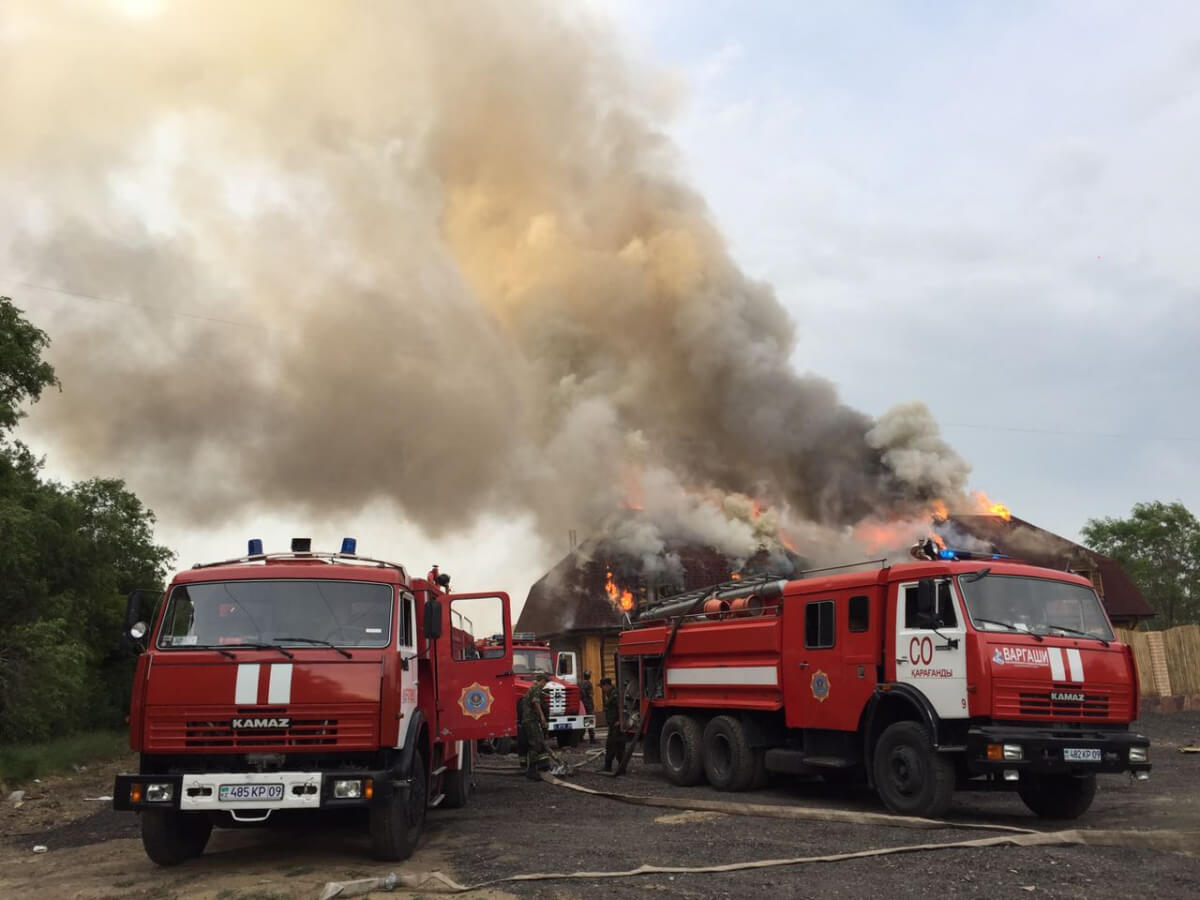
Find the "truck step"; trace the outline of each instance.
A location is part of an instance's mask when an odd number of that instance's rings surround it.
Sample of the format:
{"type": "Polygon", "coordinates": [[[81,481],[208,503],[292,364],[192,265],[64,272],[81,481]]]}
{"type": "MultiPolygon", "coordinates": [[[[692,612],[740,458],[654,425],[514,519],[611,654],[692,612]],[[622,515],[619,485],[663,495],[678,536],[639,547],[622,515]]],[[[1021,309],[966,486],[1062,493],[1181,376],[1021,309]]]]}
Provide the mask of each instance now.
{"type": "Polygon", "coordinates": [[[855,764],[855,762],[842,757],[828,757],[806,756],[803,761],[806,765],[817,768],[838,769],[851,769],[855,764]]]}
{"type": "Polygon", "coordinates": [[[427,805],[430,808],[436,807],[443,801],[445,796],[444,793],[440,793],[434,797],[430,799],[427,805]]]}
{"type": "Polygon", "coordinates": [[[436,768],[431,772],[431,776],[435,777],[447,771],[447,766],[443,765],[436,768]]]}

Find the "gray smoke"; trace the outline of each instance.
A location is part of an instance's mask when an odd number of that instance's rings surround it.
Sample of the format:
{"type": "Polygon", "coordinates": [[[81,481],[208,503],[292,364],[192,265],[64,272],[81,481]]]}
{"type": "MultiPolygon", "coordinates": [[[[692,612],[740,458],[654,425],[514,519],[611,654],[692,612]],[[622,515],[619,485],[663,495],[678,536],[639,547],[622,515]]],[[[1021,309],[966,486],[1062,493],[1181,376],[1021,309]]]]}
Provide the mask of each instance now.
{"type": "Polygon", "coordinates": [[[81,467],[122,471],[155,506],[209,526],[239,510],[292,508],[343,516],[383,497],[432,534],[462,529],[483,512],[532,513],[545,536],[616,529],[634,479],[649,526],[617,537],[633,552],[655,554],[664,534],[694,538],[744,556],[784,528],[798,540],[853,544],[852,526],[864,519],[916,515],[933,499],[960,495],[969,468],[943,440],[924,405],[902,405],[876,421],[842,404],[830,382],[793,371],[794,326],[770,288],[739,271],[700,198],[677,177],[676,153],[657,125],[669,115],[667,79],[630,63],[605,27],[557,3],[510,3],[170,2],[140,13],[62,0],[9,0],[0,16],[0,174],[19,225],[9,227],[7,253],[29,280],[188,314],[129,309],[53,322],[54,356],[65,390],[45,401],[32,421],[81,467]]]}

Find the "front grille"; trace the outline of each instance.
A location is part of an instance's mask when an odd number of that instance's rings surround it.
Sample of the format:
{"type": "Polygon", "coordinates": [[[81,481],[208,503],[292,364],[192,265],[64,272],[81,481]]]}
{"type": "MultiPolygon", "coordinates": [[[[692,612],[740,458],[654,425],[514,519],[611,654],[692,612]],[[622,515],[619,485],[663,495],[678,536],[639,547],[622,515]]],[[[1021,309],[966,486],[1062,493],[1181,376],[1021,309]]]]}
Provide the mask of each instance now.
{"type": "Polygon", "coordinates": [[[1011,681],[993,681],[992,717],[999,720],[1033,719],[1049,721],[1082,722],[1112,721],[1127,722],[1132,719],[1133,699],[1129,685],[1107,684],[1055,684],[1047,686],[1045,682],[1011,681]],[[1070,695],[1070,699],[1060,696],[1055,698],[1055,694],[1070,695]],[[1074,698],[1082,694],[1082,700],[1074,698]]]}
{"type": "Polygon", "coordinates": [[[146,752],[161,753],[186,751],[295,750],[333,748],[339,750],[375,750],[378,746],[378,707],[362,704],[303,709],[291,712],[283,708],[257,709],[197,707],[162,710],[152,708],[147,712],[146,752]],[[287,728],[232,728],[232,719],[241,717],[276,718],[285,716],[290,718],[287,728]]]}

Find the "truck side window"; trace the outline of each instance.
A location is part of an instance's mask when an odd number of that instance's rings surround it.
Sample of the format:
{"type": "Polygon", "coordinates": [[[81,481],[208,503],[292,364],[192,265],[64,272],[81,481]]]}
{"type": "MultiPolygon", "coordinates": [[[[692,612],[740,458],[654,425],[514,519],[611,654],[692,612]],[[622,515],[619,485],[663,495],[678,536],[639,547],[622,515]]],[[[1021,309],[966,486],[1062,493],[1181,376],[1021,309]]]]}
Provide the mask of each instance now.
{"type": "MultiPolygon", "coordinates": [[[[937,603],[935,616],[941,621],[943,627],[954,627],[958,624],[948,581],[940,581],[937,585],[937,603]]],[[[909,629],[928,628],[928,624],[919,623],[916,611],[918,589],[916,585],[911,585],[905,588],[905,627],[909,629]]]]}
{"type": "Polygon", "coordinates": [[[829,648],[834,646],[834,600],[829,600],[809,602],[806,607],[805,622],[805,647],[811,649],[829,648]]]}
{"type": "Polygon", "coordinates": [[[852,596],[849,601],[848,618],[848,630],[853,633],[865,632],[869,630],[869,615],[870,609],[868,596],[852,596]]]}
{"type": "Polygon", "coordinates": [[[400,646],[410,648],[415,647],[415,630],[414,601],[412,596],[406,594],[401,597],[400,646]]]}

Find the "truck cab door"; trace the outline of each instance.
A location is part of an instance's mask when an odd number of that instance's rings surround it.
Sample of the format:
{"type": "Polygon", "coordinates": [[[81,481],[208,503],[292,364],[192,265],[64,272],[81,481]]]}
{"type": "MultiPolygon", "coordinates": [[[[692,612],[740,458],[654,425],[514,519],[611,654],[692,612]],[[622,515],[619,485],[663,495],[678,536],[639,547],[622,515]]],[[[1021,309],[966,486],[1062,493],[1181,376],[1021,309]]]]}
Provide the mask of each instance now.
{"type": "Polygon", "coordinates": [[[576,654],[572,651],[563,651],[557,653],[556,673],[556,678],[561,681],[568,684],[577,684],[578,682],[576,659],[576,654]]]}
{"type": "Polygon", "coordinates": [[[962,605],[955,596],[955,590],[949,577],[933,580],[934,604],[932,615],[921,614],[918,602],[920,582],[900,583],[895,598],[895,680],[918,689],[928,700],[941,719],[967,718],[965,626],[962,605]]]}
{"type": "Polygon", "coordinates": [[[449,594],[442,597],[443,633],[439,640],[438,734],[448,740],[478,740],[508,736],[516,732],[515,708],[511,701],[513,694],[513,660],[510,600],[506,593],[449,594]],[[480,637],[503,634],[503,653],[492,644],[484,655],[475,646],[480,637]]]}

